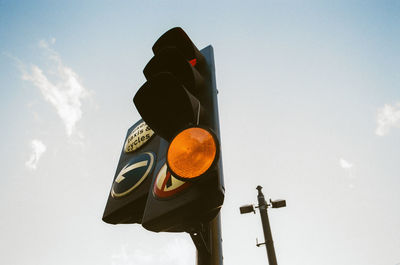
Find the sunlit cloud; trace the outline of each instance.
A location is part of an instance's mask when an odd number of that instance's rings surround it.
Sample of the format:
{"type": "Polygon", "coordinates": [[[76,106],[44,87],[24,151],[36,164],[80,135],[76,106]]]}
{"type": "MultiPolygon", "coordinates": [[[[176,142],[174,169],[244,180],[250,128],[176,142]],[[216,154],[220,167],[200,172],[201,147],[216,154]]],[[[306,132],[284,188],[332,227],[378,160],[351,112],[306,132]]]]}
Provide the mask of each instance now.
{"type": "Polygon", "coordinates": [[[195,264],[194,245],[189,243],[184,240],[180,239],[175,239],[168,243],[164,248],[156,249],[147,252],[141,249],[133,249],[129,252],[127,245],[122,245],[119,251],[112,256],[112,265],[151,265],[155,264],[172,265],[180,265],[195,264]]]}
{"type": "MultiPolygon", "coordinates": [[[[340,157],[339,162],[340,167],[344,169],[346,173],[349,178],[354,178],[353,174],[352,173],[353,168],[353,164],[346,160],[340,157]]],[[[352,188],[355,186],[352,184],[350,184],[349,187],[352,188]]]]}
{"type": "Polygon", "coordinates": [[[389,133],[390,129],[393,127],[400,127],[400,103],[395,104],[397,105],[393,105],[385,104],[383,108],[378,109],[377,114],[377,127],[375,131],[375,133],[379,136],[383,136],[389,133]]]}
{"type": "Polygon", "coordinates": [[[127,245],[122,245],[118,253],[112,255],[112,265],[145,265],[156,264],[156,261],[155,254],[151,253],[146,253],[139,249],[136,249],[131,252],[127,250],[127,245]]]}
{"type": "Polygon", "coordinates": [[[190,264],[194,264],[195,251],[193,250],[195,249],[194,245],[187,242],[181,239],[176,239],[173,241],[164,248],[163,252],[158,264],[184,265],[190,264]]]}
{"type": "Polygon", "coordinates": [[[33,170],[35,170],[37,167],[39,160],[43,154],[46,150],[46,146],[39,140],[35,139],[31,141],[32,153],[29,159],[25,164],[27,167],[33,170]]]}
{"type": "Polygon", "coordinates": [[[351,169],[353,166],[354,165],[342,158],[340,158],[339,162],[341,167],[345,169],[351,169]]]}
{"type": "Polygon", "coordinates": [[[77,73],[70,68],[64,65],[58,53],[49,47],[56,42],[54,38],[48,42],[42,39],[39,43],[39,47],[44,50],[46,58],[50,64],[55,67],[46,73],[42,69],[36,65],[30,65],[30,67],[22,67],[22,79],[32,82],[37,88],[39,88],[45,100],[55,107],[58,115],[63,122],[68,136],[70,136],[76,132],[76,124],[82,117],[82,99],[89,94],[87,89],[83,85],[77,73]],[[51,76],[54,81],[49,80],[51,76]]]}

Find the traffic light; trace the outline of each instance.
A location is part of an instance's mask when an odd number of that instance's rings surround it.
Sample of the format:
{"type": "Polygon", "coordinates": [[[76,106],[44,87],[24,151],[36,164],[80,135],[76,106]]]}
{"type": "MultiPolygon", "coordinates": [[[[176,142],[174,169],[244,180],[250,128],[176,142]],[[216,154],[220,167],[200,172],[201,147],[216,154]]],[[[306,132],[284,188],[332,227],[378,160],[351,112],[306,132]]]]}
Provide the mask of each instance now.
{"type": "Polygon", "coordinates": [[[154,56],[145,67],[143,71],[147,81],[138,91],[134,97],[136,107],[143,119],[155,133],[160,137],[158,159],[154,169],[154,176],[148,196],[141,224],[147,229],[152,231],[189,232],[210,221],[218,214],[224,198],[224,190],[221,155],[218,110],[213,49],[209,46],[200,51],[181,28],[173,28],[161,36],[155,43],[153,47],[154,56]]]}
{"type": "Polygon", "coordinates": [[[213,49],[209,46],[200,51],[181,28],[173,28],[160,37],[153,46],[154,56],[145,67],[143,72],[147,80],[134,97],[134,102],[143,119],[139,121],[128,130],[103,217],[104,221],[111,224],[140,223],[147,229],[153,231],[187,232],[200,231],[218,214],[224,198],[224,190],[221,155],[217,97],[213,49]]]}
{"type": "Polygon", "coordinates": [[[155,135],[153,130],[142,120],[136,123],[128,130],[121,153],[119,161],[103,216],[103,221],[113,224],[134,223],[141,223],[147,197],[152,181],[154,172],[154,168],[160,158],[158,154],[166,152],[166,150],[160,150],[160,141],[162,140],[159,136],[155,135]]]}

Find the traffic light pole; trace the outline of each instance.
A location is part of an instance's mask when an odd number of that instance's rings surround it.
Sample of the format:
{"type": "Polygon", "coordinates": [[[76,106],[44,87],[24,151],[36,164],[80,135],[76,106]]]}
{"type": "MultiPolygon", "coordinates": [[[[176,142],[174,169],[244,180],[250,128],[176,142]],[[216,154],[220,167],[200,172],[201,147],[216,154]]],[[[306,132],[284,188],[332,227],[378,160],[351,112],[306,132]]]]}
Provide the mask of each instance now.
{"type": "MultiPolygon", "coordinates": [[[[199,244],[198,240],[191,235],[197,249],[197,261],[196,265],[223,265],[222,245],[221,226],[221,221],[220,212],[209,224],[204,227],[203,238],[204,238],[203,242],[199,244]],[[201,247],[201,245],[205,246],[207,247],[201,247]]],[[[220,140],[220,134],[219,121],[218,110],[217,95],[218,91],[216,87],[215,65],[213,48],[211,46],[207,46],[207,47],[201,50],[201,51],[205,58],[209,67],[211,76],[211,85],[212,89],[209,91],[211,100],[208,104],[215,114],[212,118],[213,118],[212,123],[216,133],[220,140]]],[[[220,173],[218,174],[223,175],[222,168],[222,163],[219,168],[220,173]]]]}
{"type": "Polygon", "coordinates": [[[211,241],[211,265],[223,265],[222,244],[221,227],[221,223],[220,214],[218,214],[211,223],[210,227],[211,241]]]}
{"type": "Polygon", "coordinates": [[[204,227],[203,232],[195,232],[190,234],[195,245],[197,251],[196,256],[196,265],[223,265],[222,247],[221,226],[220,214],[218,214],[209,224],[204,227]]]}
{"type": "Polygon", "coordinates": [[[262,188],[261,186],[257,186],[258,194],[257,199],[258,197],[258,206],[261,218],[266,248],[268,257],[269,265],[277,265],[277,261],[273,242],[271,230],[269,221],[267,211],[268,206],[266,202],[263,194],[261,190],[262,188]]]}

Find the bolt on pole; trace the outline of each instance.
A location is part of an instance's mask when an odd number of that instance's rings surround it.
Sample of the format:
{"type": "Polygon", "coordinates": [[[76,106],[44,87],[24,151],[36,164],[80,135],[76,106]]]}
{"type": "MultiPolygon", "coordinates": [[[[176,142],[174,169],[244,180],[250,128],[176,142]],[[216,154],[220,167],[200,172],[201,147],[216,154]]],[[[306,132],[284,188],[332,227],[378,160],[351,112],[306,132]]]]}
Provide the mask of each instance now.
{"type": "Polygon", "coordinates": [[[222,247],[221,226],[220,214],[218,214],[211,222],[203,227],[202,231],[195,232],[189,233],[196,247],[196,265],[223,265],[222,247]]]}

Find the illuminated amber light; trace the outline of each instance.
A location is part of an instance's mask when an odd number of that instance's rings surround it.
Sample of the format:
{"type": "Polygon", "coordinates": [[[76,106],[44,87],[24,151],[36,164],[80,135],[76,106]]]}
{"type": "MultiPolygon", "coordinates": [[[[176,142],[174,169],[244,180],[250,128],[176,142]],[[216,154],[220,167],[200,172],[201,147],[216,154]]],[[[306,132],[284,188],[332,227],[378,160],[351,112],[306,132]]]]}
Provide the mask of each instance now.
{"type": "Polygon", "coordinates": [[[167,158],[170,169],[177,175],[183,178],[192,179],[204,174],[210,167],[213,163],[216,157],[217,147],[213,135],[208,131],[202,128],[195,127],[193,128],[188,128],[177,135],[172,141],[168,149],[167,158]]]}

